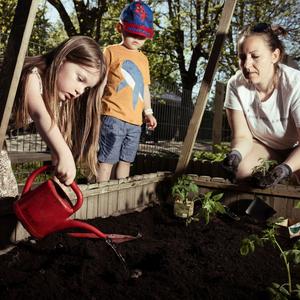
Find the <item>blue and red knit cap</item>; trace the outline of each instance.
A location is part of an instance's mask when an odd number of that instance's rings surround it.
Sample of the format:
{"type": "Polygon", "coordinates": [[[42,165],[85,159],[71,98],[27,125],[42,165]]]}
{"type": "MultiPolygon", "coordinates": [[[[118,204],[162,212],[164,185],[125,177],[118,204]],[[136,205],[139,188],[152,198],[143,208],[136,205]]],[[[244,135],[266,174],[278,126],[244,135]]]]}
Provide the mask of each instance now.
{"type": "Polygon", "coordinates": [[[153,13],[150,7],[142,1],[133,1],[129,4],[127,4],[121,13],[120,18],[123,28],[126,32],[135,34],[147,38],[151,39],[154,35],[153,24],[153,13]]]}

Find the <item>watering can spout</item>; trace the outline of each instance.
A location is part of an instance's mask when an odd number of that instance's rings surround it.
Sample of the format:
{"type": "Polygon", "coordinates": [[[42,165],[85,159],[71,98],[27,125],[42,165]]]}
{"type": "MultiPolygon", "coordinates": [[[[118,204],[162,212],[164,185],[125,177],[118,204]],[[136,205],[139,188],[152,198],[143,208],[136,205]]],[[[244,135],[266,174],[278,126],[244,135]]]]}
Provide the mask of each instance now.
{"type": "Polygon", "coordinates": [[[68,233],[69,236],[80,238],[99,238],[108,239],[117,244],[137,239],[142,237],[142,236],[139,232],[136,236],[119,234],[107,234],[100,231],[100,230],[93,226],[87,223],[76,220],[72,220],[70,219],[60,225],[60,228],[57,228],[57,231],[62,230],[74,228],[77,228],[82,229],[87,231],[89,232],[78,232],[68,233]]]}

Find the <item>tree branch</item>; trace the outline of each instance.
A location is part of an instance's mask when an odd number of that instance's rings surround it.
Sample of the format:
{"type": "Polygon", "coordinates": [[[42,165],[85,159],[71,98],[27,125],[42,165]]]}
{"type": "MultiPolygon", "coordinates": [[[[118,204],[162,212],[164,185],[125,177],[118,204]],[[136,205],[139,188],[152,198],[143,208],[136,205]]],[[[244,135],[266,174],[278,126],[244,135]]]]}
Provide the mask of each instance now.
{"type": "Polygon", "coordinates": [[[69,37],[77,34],[76,30],[70,18],[61,1],[59,0],[48,0],[48,1],[58,12],[64,24],[65,29],[69,37]]]}

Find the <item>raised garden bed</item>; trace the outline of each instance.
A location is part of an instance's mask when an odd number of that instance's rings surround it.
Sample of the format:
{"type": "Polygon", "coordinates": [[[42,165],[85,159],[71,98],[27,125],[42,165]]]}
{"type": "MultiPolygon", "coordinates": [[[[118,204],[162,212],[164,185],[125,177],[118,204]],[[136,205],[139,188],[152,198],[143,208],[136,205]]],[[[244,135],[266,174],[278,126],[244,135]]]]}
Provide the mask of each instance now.
{"type": "MultiPolygon", "coordinates": [[[[241,242],[251,234],[260,234],[266,225],[255,221],[237,208],[240,217],[238,221],[222,215],[212,218],[206,226],[203,219],[186,225],[185,220],[174,216],[173,207],[169,202],[171,173],[165,172],[138,176],[124,180],[90,185],[80,185],[85,198],[84,205],[73,217],[84,220],[107,233],[142,234],[142,238],[118,245],[118,250],[125,259],[127,266],[127,271],[112,249],[101,239],[82,239],[69,237],[63,233],[53,234],[41,240],[25,239],[28,235],[19,223],[12,236],[18,242],[12,250],[1,256],[0,263],[0,299],[189,299],[268,299],[267,287],[271,286],[272,282],[283,283],[287,282],[287,277],[282,260],[277,249],[269,245],[259,248],[251,255],[244,257],[240,255],[241,242]]],[[[234,185],[223,179],[196,175],[192,177],[203,194],[207,191],[222,191],[225,195],[225,204],[239,203],[238,208],[258,195],[270,205],[278,209],[282,202],[280,214],[297,216],[297,210],[292,205],[298,200],[299,188],[279,186],[274,189],[260,190],[234,185]]],[[[296,239],[290,239],[286,228],[281,228],[278,239],[283,249],[291,249],[296,239]]],[[[294,284],[300,281],[299,269],[291,265],[294,284]]],[[[8,207],[1,220],[12,216],[8,207]]]]}
{"type": "MultiPolygon", "coordinates": [[[[73,218],[84,220],[99,217],[107,217],[113,215],[118,215],[145,208],[151,202],[158,201],[158,196],[164,188],[164,182],[170,177],[170,173],[166,172],[159,172],[134,176],[127,179],[113,180],[107,182],[92,184],[78,184],[84,198],[83,205],[72,217],[73,218]]],[[[6,235],[0,234],[0,246],[9,241],[13,242],[21,240],[28,237],[28,233],[16,219],[13,213],[12,205],[14,198],[3,199],[1,206],[1,215],[0,222],[2,230],[6,235]]],[[[76,198],[75,194],[69,194],[72,203],[76,203],[76,198]]],[[[24,186],[20,186],[21,192],[24,186]]]]}
{"type": "MultiPolygon", "coordinates": [[[[19,243],[17,247],[1,257],[0,264],[0,299],[150,299],[252,299],[269,299],[266,289],[273,282],[283,283],[287,281],[284,267],[276,249],[270,245],[258,249],[251,255],[242,258],[239,252],[242,239],[253,233],[259,234],[264,227],[243,215],[239,221],[219,217],[213,218],[207,226],[203,221],[192,223],[187,227],[181,218],[174,218],[172,207],[165,204],[148,208],[142,211],[115,217],[93,219],[88,222],[106,232],[135,233],[140,232],[143,238],[118,245],[118,250],[126,260],[128,272],[112,250],[103,240],[70,238],[61,233],[51,235],[39,241],[27,240],[19,243]]],[[[282,247],[291,248],[293,241],[283,233],[279,238],[282,247]]],[[[294,282],[300,282],[299,269],[292,268],[294,282]]]]}

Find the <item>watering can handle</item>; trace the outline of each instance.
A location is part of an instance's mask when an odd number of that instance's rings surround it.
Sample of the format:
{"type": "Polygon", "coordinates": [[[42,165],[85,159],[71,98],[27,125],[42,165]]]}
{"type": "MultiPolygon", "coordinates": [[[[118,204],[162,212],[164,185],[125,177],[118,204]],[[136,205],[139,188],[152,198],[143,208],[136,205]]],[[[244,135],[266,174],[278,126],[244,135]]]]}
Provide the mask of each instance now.
{"type": "MultiPolygon", "coordinates": [[[[30,174],[25,184],[22,194],[23,195],[28,192],[31,188],[33,182],[36,177],[41,173],[47,171],[45,170],[50,170],[54,168],[54,167],[49,165],[45,165],[37,169],[30,174]]],[[[77,198],[77,202],[76,203],[73,207],[74,211],[75,211],[81,207],[83,200],[83,196],[78,186],[74,180],[70,186],[75,193],[77,198]]]]}

